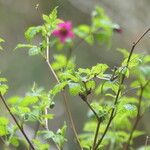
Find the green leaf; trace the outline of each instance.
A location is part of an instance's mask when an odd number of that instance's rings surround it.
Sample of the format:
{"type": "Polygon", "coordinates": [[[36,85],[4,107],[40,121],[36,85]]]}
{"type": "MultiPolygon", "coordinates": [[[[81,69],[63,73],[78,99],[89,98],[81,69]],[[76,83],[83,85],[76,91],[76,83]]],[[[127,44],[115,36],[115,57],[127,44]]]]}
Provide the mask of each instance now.
{"type": "Polygon", "coordinates": [[[41,116],[44,118],[49,119],[53,119],[54,117],[54,115],[52,114],[46,114],[41,116]]]}
{"type": "Polygon", "coordinates": [[[133,138],[135,138],[145,134],[145,132],[143,131],[135,130],[133,134],[133,138]]]}
{"type": "Polygon", "coordinates": [[[71,95],[78,95],[81,91],[81,85],[78,83],[69,83],[69,91],[71,95]]]}
{"type": "Polygon", "coordinates": [[[97,65],[92,67],[91,72],[91,77],[98,76],[99,77],[103,77],[104,72],[108,69],[108,65],[104,64],[97,64],[97,65]]]}
{"type": "Polygon", "coordinates": [[[8,89],[8,86],[4,83],[8,81],[4,78],[0,78],[0,91],[2,95],[6,93],[8,89]]]}
{"type": "Polygon", "coordinates": [[[91,90],[95,89],[96,84],[94,80],[89,80],[91,81],[87,81],[86,84],[87,89],[90,90],[91,88],[91,90]]]}
{"type": "Polygon", "coordinates": [[[16,147],[20,146],[19,145],[19,141],[18,137],[15,137],[15,136],[11,138],[9,142],[11,142],[9,143],[16,147]]]}
{"type": "Polygon", "coordinates": [[[51,131],[41,130],[43,131],[38,131],[38,135],[43,136],[41,137],[45,140],[50,139],[54,139],[52,138],[56,135],[51,131]]]}
{"type": "Polygon", "coordinates": [[[14,50],[22,48],[30,48],[37,47],[35,45],[25,44],[18,44],[14,50]]]}
{"type": "Polygon", "coordinates": [[[61,149],[62,149],[65,142],[66,141],[67,141],[65,137],[67,127],[65,122],[63,126],[60,130],[59,128],[58,131],[57,131],[55,136],[53,138],[54,142],[58,144],[60,148],[61,149]]]}
{"type": "Polygon", "coordinates": [[[47,23],[50,23],[50,20],[49,16],[43,14],[42,16],[43,20],[47,23]]]}
{"type": "Polygon", "coordinates": [[[94,139],[93,134],[89,133],[83,133],[85,134],[80,134],[79,138],[81,142],[80,142],[82,147],[86,149],[90,149],[93,142],[93,137],[94,139]]]}
{"type": "Polygon", "coordinates": [[[0,39],[0,43],[3,42],[5,42],[1,37],[0,39]]]}
{"type": "Polygon", "coordinates": [[[51,92],[49,92],[51,96],[54,96],[58,93],[64,89],[64,87],[69,83],[65,82],[63,82],[58,84],[51,90],[49,91],[51,92]]]}
{"type": "Polygon", "coordinates": [[[93,132],[94,133],[97,125],[96,121],[89,121],[85,123],[83,130],[87,132],[93,132]]]}
{"type": "Polygon", "coordinates": [[[119,85],[117,84],[119,83],[108,81],[106,82],[105,82],[101,84],[96,88],[95,92],[97,95],[101,93],[109,93],[110,95],[110,91],[108,90],[111,90],[115,93],[117,93],[119,85]]]}
{"type": "Polygon", "coordinates": [[[96,7],[92,14],[92,30],[95,34],[95,36],[96,40],[100,43],[104,43],[104,42],[109,44],[110,42],[111,37],[113,32],[114,26],[117,24],[113,24],[110,19],[105,13],[103,9],[104,8],[98,7],[96,7]]]}
{"type": "MultiPolygon", "coordinates": [[[[102,120],[100,121],[103,121],[106,117],[108,112],[106,111],[108,111],[106,106],[106,108],[103,108],[100,104],[96,102],[93,102],[90,104],[91,106],[102,120]]],[[[91,112],[93,116],[93,112],[91,110],[90,113],[87,115],[91,116],[91,112]]]]}
{"type": "Polygon", "coordinates": [[[146,65],[144,66],[140,66],[139,69],[142,74],[146,77],[149,77],[150,73],[150,66],[146,65]]]}
{"type": "Polygon", "coordinates": [[[40,47],[35,46],[31,48],[30,47],[28,54],[31,56],[38,55],[41,51],[40,47]]]}
{"type": "Polygon", "coordinates": [[[27,30],[25,33],[25,36],[27,40],[30,40],[34,38],[35,36],[35,34],[36,36],[38,32],[39,34],[42,30],[42,26],[39,26],[35,27],[31,27],[28,29],[27,30]]]}
{"type": "Polygon", "coordinates": [[[86,25],[80,25],[80,26],[74,29],[75,34],[76,34],[81,38],[85,40],[88,44],[92,45],[94,42],[94,38],[92,34],[90,26],[86,25]]]}
{"type": "Polygon", "coordinates": [[[57,18],[57,7],[56,7],[50,12],[49,16],[45,15],[43,15],[43,20],[46,22],[44,27],[46,28],[46,32],[50,34],[51,34],[51,32],[55,29],[56,29],[57,24],[61,21],[58,19],[57,18]]]}
{"type": "Polygon", "coordinates": [[[147,56],[144,56],[143,62],[145,63],[149,63],[150,61],[150,55],[145,55],[147,56]]]}
{"type": "Polygon", "coordinates": [[[131,110],[131,111],[136,109],[135,105],[127,104],[125,104],[124,107],[126,110],[131,110]]]}
{"type": "Polygon", "coordinates": [[[7,100],[9,104],[13,105],[18,103],[21,98],[17,96],[12,96],[14,97],[11,97],[7,100]]]}
{"type": "Polygon", "coordinates": [[[8,119],[4,118],[5,117],[0,117],[0,125],[2,125],[6,126],[8,123],[8,119]]]}
{"type": "MultiPolygon", "coordinates": [[[[132,54],[131,59],[130,57],[130,61],[128,67],[130,69],[132,69],[133,67],[137,67],[142,61],[142,59],[143,55],[136,54],[132,54]]],[[[128,58],[127,58],[123,61],[122,65],[123,67],[127,65],[128,58]]]]}
{"type": "Polygon", "coordinates": [[[67,127],[65,123],[64,124],[62,128],[57,130],[56,134],[53,133],[55,132],[43,130],[44,131],[38,131],[38,135],[42,136],[43,138],[43,139],[47,140],[52,139],[56,144],[57,145],[60,147],[61,150],[63,146],[65,141],[67,140],[65,138],[66,130],[67,127]]]}
{"type": "Polygon", "coordinates": [[[49,150],[50,144],[42,143],[38,140],[34,139],[32,140],[35,146],[36,150],[49,150]]]}
{"type": "Polygon", "coordinates": [[[54,55],[54,58],[55,60],[52,64],[53,69],[56,70],[63,69],[61,68],[66,67],[67,61],[67,60],[66,56],[59,54],[61,55],[54,55]]]}
{"type": "Polygon", "coordinates": [[[121,53],[123,54],[124,58],[127,58],[129,56],[129,52],[125,49],[120,48],[116,49],[121,53]]]}
{"type": "Polygon", "coordinates": [[[25,107],[31,105],[35,104],[39,99],[37,98],[39,97],[31,96],[27,96],[21,100],[19,104],[19,106],[25,107]]]}
{"type": "Polygon", "coordinates": [[[0,136],[3,136],[8,134],[7,127],[9,121],[7,121],[9,120],[3,117],[0,117],[0,136]]]}
{"type": "Polygon", "coordinates": [[[58,9],[57,5],[51,12],[49,16],[51,22],[48,23],[50,23],[54,22],[57,18],[57,7],[58,9]]]}

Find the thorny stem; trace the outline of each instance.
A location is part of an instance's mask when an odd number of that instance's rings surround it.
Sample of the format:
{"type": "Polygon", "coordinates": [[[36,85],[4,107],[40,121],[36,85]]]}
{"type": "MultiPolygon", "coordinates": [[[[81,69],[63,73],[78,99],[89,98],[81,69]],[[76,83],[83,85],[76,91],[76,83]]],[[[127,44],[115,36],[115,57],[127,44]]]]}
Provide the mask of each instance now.
{"type": "MultiPolygon", "coordinates": [[[[98,150],[97,149],[103,140],[109,128],[114,117],[115,109],[115,107],[113,109],[112,107],[112,109],[108,123],[101,138],[99,140],[94,149],[94,150],[98,150]]],[[[150,28],[148,29],[140,36],[136,42],[134,42],[129,54],[129,58],[128,56],[126,67],[128,68],[131,57],[135,48],[142,39],[150,30],[150,28]]],[[[117,91],[116,97],[114,102],[114,106],[117,106],[116,105],[118,101],[119,96],[121,92],[121,88],[123,84],[125,79],[125,75],[123,73],[119,88],[118,89],[118,93],[117,91]]]]}
{"type": "Polygon", "coordinates": [[[30,146],[33,150],[35,150],[35,149],[29,138],[28,138],[26,134],[19,124],[17,120],[11,111],[9,107],[5,101],[4,97],[2,95],[0,91],[0,97],[7,110],[15,122],[21,132],[30,146]]]}
{"type": "MultiPolygon", "coordinates": [[[[80,143],[76,129],[74,123],[71,112],[69,107],[67,98],[65,92],[66,91],[62,91],[61,93],[64,101],[65,106],[68,116],[70,123],[76,139],[78,143],[81,150],[83,150],[83,149],[80,143]]],[[[60,79],[59,81],[58,77],[55,72],[50,63],[49,58],[49,37],[47,37],[47,46],[48,44],[47,49],[47,55],[48,55],[46,59],[47,65],[49,66],[50,70],[52,73],[57,83],[60,83],[60,79]]]]}
{"type": "Polygon", "coordinates": [[[132,129],[129,137],[126,145],[124,150],[128,150],[130,146],[131,141],[133,136],[134,131],[135,131],[140,120],[142,116],[141,113],[141,105],[144,88],[145,89],[149,83],[149,80],[143,87],[141,84],[141,89],[139,97],[139,101],[137,110],[138,110],[136,118],[136,120],[132,129]]]}

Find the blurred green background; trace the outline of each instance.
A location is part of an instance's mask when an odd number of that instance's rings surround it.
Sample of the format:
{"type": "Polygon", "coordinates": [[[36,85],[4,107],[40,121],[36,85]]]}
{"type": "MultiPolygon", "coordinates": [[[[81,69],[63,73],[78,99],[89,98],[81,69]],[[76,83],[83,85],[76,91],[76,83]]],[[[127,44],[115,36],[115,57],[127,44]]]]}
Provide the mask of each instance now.
{"type": "MultiPolygon", "coordinates": [[[[43,13],[48,14],[55,6],[59,6],[58,10],[60,18],[64,20],[71,20],[74,26],[81,24],[90,24],[90,16],[91,12],[97,5],[101,6],[105,9],[106,13],[112,20],[120,25],[124,32],[120,34],[114,34],[112,41],[111,48],[96,45],[92,47],[88,45],[83,42],[74,52],[76,56],[77,65],[81,67],[88,67],[96,64],[97,63],[107,63],[111,66],[118,65],[121,59],[120,55],[116,51],[117,47],[130,49],[133,41],[136,40],[137,36],[145,30],[150,26],[150,0],[128,0],[124,1],[118,0],[0,0],[0,37],[4,38],[6,42],[3,47],[5,47],[5,51],[0,53],[0,71],[4,77],[8,78],[9,90],[7,97],[14,95],[24,95],[27,90],[28,92],[34,81],[40,86],[44,87],[48,90],[54,84],[53,79],[50,75],[47,66],[43,60],[39,56],[33,57],[29,57],[26,50],[22,50],[14,52],[12,51],[18,43],[25,43],[24,32],[28,27],[41,24],[41,17],[35,8],[36,4],[39,3],[39,9],[41,14],[43,13]]],[[[78,130],[78,132],[82,132],[82,128],[85,120],[87,119],[86,115],[87,107],[82,103],[78,97],[70,97],[69,100],[74,120],[78,130]]],[[[56,108],[54,109],[54,113],[56,113],[56,119],[52,122],[50,122],[51,128],[55,130],[61,126],[66,117],[62,104],[61,97],[58,97],[56,108]]],[[[150,50],[149,37],[143,39],[143,41],[138,47],[135,51],[142,53],[149,53],[150,50]]],[[[150,133],[150,122],[149,117],[150,113],[148,111],[139,127],[145,128],[147,135],[150,133]]],[[[71,150],[76,149],[76,148],[73,144],[72,132],[70,132],[70,138],[69,142],[71,150]]],[[[0,111],[7,116],[7,112],[0,105],[0,111]]],[[[137,140],[137,145],[146,140],[144,136],[142,139],[137,140]]],[[[32,129],[28,131],[32,133],[32,129]]]]}

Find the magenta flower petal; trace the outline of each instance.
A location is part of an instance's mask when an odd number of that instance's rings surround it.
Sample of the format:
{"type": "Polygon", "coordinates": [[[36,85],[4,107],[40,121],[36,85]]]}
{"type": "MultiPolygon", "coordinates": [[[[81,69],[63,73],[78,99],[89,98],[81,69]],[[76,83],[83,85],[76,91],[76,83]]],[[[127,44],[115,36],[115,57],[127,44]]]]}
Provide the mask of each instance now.
{"type": "Polygon", "coordinates": [[[74,37],[74,33],[73,32],[69,32],[68,37],[73,38],[74,37]]]}
{"type": "Polygon", "coordinates": [[[66,21],[68,22],[59,23],[57,27],[57,29],[52,32],[53,35],[59,38],[62,43],[66,42],[67,39],[72,39],[74,36],[74,34],[72,30],[72,23],[70,21],[66,21]]]}
{"type": "Polygon", "coordinates": [[[59,30],[55,30],[51,33],[55,36],[59,36],[60,32],[59,34],[59,30]]]}

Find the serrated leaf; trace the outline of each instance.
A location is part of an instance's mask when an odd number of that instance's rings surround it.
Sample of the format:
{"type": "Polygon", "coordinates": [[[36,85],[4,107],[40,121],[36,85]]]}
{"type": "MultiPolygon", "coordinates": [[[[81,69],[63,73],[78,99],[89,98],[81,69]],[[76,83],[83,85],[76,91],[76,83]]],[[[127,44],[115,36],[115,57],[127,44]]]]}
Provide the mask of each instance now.
{"type": "Polygon", "coordinates": [[[86,25],[80,25],[80,26],[74,29],[75,34],[76,34],[81,38],[85,40],[88,44],[92,45],[94,42],[94,38],[92,33],[91,30],[90,26],[86,25]]]}
{"type": "Polygon", "coordinates": [[[17,136],[16,138],[15,136],[11,138],[9,142],[11,142],[9,143],[16,147],[20,146],[19,145],[19,141],[17,136]]]}
{"type": "Polygon", "coordinates": [[[26,107],[24,106],[28,106],[34,104],[39,100],[38,97],[31,96],[27,96],[21,100],[19,104],[19,106],[26,107]]]}
{"type": "Polygon", "coordinates": [[[0,91],[2,95],[6,93],[8,89],[8,86],[4,83],[7,82],[7,79],[3,78],[0,78],[0,91]]]}
{"type": "Polygon", "coordinates": [[[29,44],[28,44],[18,44],[14,50],[22,48],[31,48],[36,46],[29,44]]]}
{"type": "Polygon", "coordinates": [[[50,144],[42,143],[38,140],[36,139],[34,139],[32,140],[36,149],[37,150],[49,150],[50,144]]]}
{"type": "Polygon", "coordinates": [[[71,83],[67,84],[69,85],[69,91],[71,95],[78,95],[81,91],[81,85],[78,83],[71,83]]]}
{"type": "Polygon", "coordinates": [[[34,38],[35,36],[35,34],[36,36],[38,32],[39,34],[42,30],[42,26],[38,26],[34,27],[31,27],[28,29],[27,30],[25,33],[25,36],[27,40],[30,40],[34,38]]]}
{"type": "Polygon", "coordinates": [[[31,56],[38,55],[41,51],[40,47],[35,46],[31,48],[30,48],[28,52],[29,55],[31,56]]]}
{"type": "Polygon", "coordinates": [[[58,93],[64,89],[64,87],[69,83],[65,82],[63,82],[58,84],[51,90],[49,91],[51,92],[49,92],[51,96],[54,96],[58,93]]]}
{"type": "Polygon", "coordinates": [[[91,72],[91,76],[94,76],[92,75],[96,76],[103,77],[104,72],[108,69],[108,65],[104,64],[97,64],[97,65],[92,67],[91,72]]]}
{"type": "Polygon", "coordinates": [[[0,117],[0,136],[3,136],[8,134],[7,127],[8,123],[8,119],[4,118],[5,117],[0,117]]]}

